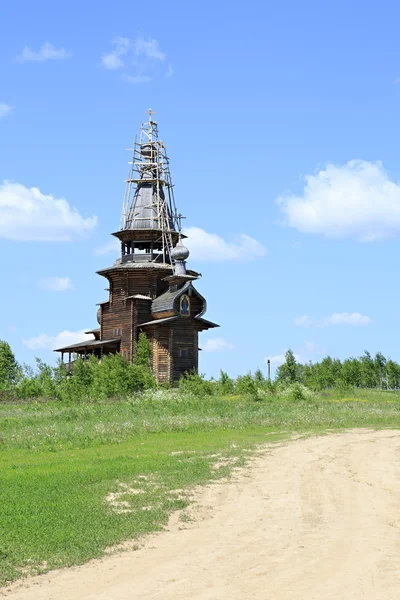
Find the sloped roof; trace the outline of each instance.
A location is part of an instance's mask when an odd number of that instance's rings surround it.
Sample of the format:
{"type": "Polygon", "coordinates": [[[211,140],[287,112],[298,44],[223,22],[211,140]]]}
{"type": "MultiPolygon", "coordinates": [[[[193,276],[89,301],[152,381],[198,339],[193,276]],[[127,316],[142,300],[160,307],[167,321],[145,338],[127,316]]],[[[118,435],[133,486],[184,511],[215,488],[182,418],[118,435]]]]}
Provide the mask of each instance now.
{"type": "Polygon", "coordinates": [[[164,204],[166,210],[159,216],[159,206],[165,202],[164,190],[162,185],[156,185],[156,171],[149,166],[143,171],[141,180],[137,184],[130,210],[126,218],[126,229],[154,229],[161,230],[168,229],[172,231],[176,229],[167,203],[164,204]]]}
{"type": "Polygon", "coordinates": [[[207,320],[200,317],[195,317],[195,320],[198,321],[203,324],[208,328],[212,328],[219,327],[221,326],[217,324],[207,320]]]}
{"type": "Polygon", "coordinates": [[[159,319],[154,319],[151,321],[139,324],[138,327],[141,327],[153,325],[158,325],[177,320],[177,319],[181,317],[178,316],[172,316],[174,317],[170,317],[159,319]]]}
{"type": "Polygon", "coordinates": [[[172,265],[165,263],[159,263],[150,261],[148,262],[134,262],[130,261],[126,262],[121,262],[121,259],[117,259],[114,264],[110,267],[99,270],[97,273],[101,275],[106,274],[115,270],[149,269],[158,269],[172,272],[173,270],[172,265]]]}
{"type": "Polygon", "coordinates": [[[167,324],[171,322],[182,318],[186,323],[193,321],[200,323],[202,325],[202,329],[207,329],[212,328],[219,327],[219,325],[207,320],[200,317],[196,317],[192,318],[178,316],[169,317],[160,319],[154,319],[151,321],[139,324],[138,327],[152,326],[161,325],[167,324]]]}
{"type": "Polygon", "coordinates": [[[91,340],[85,341],[67,346],[54,350],[56,352],[79,350],[83,350],[87,347],[100,347],[110,345],[108,346],[114,345],[118,345],[122,339],[118,338],[113,338],[115,339],[103,340],[91,340]]]}
{"type": "MultiPolygon", "coordinates": [[[[122,262],[120,258],[114,262],[112,266],[97,271],[96,273],[105,276],[110,273],[116,270],[123,270],[152,269],[156,269],[171,273],[173,273],[173,267],[171,264],[152,261],[137,262],[131,261],[122,262]]],[[[200,275],[200,274],[188,268],[187,274],[196,278],[200,275]]]]}
{"type": "Polygon", "coordinates": [[[129,296],[128,295],[127,299],[133,299],[146,300],[150,301],[153,299],[149,296],[148,296],[141,294],[137,294],[129,296]]]}
{"type": "Polygon", "coordinates": [[[161,295],[154,299],[151,307],[152,313],[156,313],[161,312],[170,311],[174,310],[174,305],[176,299],[187,291],[190,286],[190,282],[186,282],[182,287],[178,289],[173,291],[169,290],[161,295]]]}
{"type": "Polygon", "coordinates": [[[139,324],[138,327],[152,326],[163,325],[168,324],[179,319],[183,319],[185,323],[193,322],[193,321],[201,324],[201,329],[207,329],[212,328],[219,327],[219,325],[207,320],[200,317],[189,318],[187,317],[182,317],[178,315],[178,316],[169,317],[160,319],[154,319],[151,321],[139,324]]]}

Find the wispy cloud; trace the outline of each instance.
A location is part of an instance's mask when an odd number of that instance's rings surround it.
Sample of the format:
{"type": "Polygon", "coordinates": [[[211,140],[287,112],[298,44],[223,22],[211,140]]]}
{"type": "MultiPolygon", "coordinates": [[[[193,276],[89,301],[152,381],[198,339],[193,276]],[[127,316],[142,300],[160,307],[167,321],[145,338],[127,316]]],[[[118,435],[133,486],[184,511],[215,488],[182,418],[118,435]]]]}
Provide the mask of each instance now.
{"type": "MultiPolygon", "coordinates": [[[[282,354],[272,355],[274,356],[265,357],[265,362],[266,364],[269,359],[272,366],[279,366],[285,363],[285,355],[283,352],[282,354]]],[[[295,358],[297,362],[301,362],[301,355],[299,354],[294,354],[295,358]]]]}
{"type": "Polygon", "coordinates": [[[235,346],[222,338],[209,338],[203,345],[203,351],[208,352],[223,352],[233,350],[235,346]]]}
{"type": "Polygon", "coordinates": [[[72,289],[72,280],[68,277],[57,277],[53,277],[43,278],[38,281],[38,287],[45,290],[57,291],[58,292],[67,290],[72,289]]]}
{"type": "Polygon", "coordinates": [[[0,118],[2,118],[8,115],[12,112],[13,108],[11,105],[1,102],[0,103],[0,118]]]}
{"type": "Polygon", "coordinates": [[[295,325],[301,327],[325,327],[335,325],[366,326],[369,325],[372,321],[370,317],[361,314],[357,312],[350,313],[346,312],[334,313],[330,316],[314,319],[307,315],[303,315],[295,319],[295,325]]]}
{"type": "Polygon", "coordinates": [[[168,78],[169,78],[174,75],[174,71],[171,65],[169,65],[166,74],[165,72],[165,77],[168,78]]]}
{"type": "MultiPolygon", "coordinates": [[[[325,354],[325,349],[319,346],[313,342],[309,340],[305,340],[303,344],[297,348],[294,354],[296,361],[300,363],[307,363],[311,360],[316,360],[314,359],[319,358],[325,354]]],[[[270,359],[271,366],[275,367],[279,366],[285,362],[285,353],[281,353],[279,354],[273,354],[269,356],[265,356],[265,364],[270,359]]]]}
{"type": "Polygon", "coordinates": [[[110,70],[114,70],[122,68],[126,65],[125,64],[123,57],[125,57],[131,47],[131,42],[129,38],[118,36],[112,41],[112,45],[114,48],[110,53],[104,54],[101,58],[101,63],[103,67],[110,70]]]}
{"type": "Polygon", "coordinates": [[[245,262],[264,257],[268,253],[260,242],[245,234],[240,234],[233,242],[229,242],[215,233],[209,233],[202,229],[197,227],[184,228],[183,233],[188,236],[185,242],[190,251],[190,257],[198,261],[211,262],[221,262],[233,260],[237,260],[245,262]]]}
{"type": "Polygon", "coordinates": [[[13,240],[28,241],[70,241],[78,236],[89,232],[97,226],[97,216],[84,218],[75,207],[71,206],[65,199],[57,198],[50,194],[44,194],[37,188],[28,188],[21,184],[5,181],[0,186],[0,238],[13,240]]]}
{"type": "Polygon", "coordinates": [[[163,62],[166,57],[165,53],[160,50],[159,43],[157,40],[149,38],[147,40],[142,37],[137,37],[134,44],[136,56],[143,56],[147,58],[163,62]]]}
{"type": "Polygon", "coordinates": [[[53,336],[43,333],[37,336],[22,340],[23,345],[32,350],[54,350],[60,347],[63,347],[88,340],[93,340],[93,335],[89,334],[85,334],[85,330],[81,330],[73,332],[65,330],[53,336]]]}
{"type": "Polygon", "coordinates": [[[94,254],[98,256],[107,255],[105,254],[113,253],[115,254],[119,252],[120,247],[120,243],[117,239],[113,238],[106,243],[100,246],[97,246],[94,251],[94,254]]]}
{"type": "Polygon", "coordinates": [[[139,84],[149,82],[153,79],[151,77],[147,75],[136,75],[134,76],[123,73],[122,75],[122,79],[127,82],[133,84],[139,84]]]}
{"type": "MultiPolygon", "coordinates": [[[[121,76],[125,82],[136,85],[146,83],[161,75],[160,70],[160,65],[164,63],[166,59],[166,54],[160,49],[160,45],[158,41],[149,37],[145,38],[142,36],[132,39],[120,36],[113,39],[112,42],[113,49],[108,53],[103,54],[101,58],[101,65],[108,70],[118,70],[125,69],[121,76]]],[[[170,77],[173,73],[172,66],[169,66],[165,76],[170,77]]]]}
{"type": "Polygon", "coordinates": [[[38,51],[34,51],[29,46],[25,46],[21,54],[16,57],[15,60],[20,63],[29,62],[43,62],[51,60],[61,60],[69,58],[73,55],[69,52],[62,48],[58,49],[52,44],[46,41],[41,47],[38,51]]]}

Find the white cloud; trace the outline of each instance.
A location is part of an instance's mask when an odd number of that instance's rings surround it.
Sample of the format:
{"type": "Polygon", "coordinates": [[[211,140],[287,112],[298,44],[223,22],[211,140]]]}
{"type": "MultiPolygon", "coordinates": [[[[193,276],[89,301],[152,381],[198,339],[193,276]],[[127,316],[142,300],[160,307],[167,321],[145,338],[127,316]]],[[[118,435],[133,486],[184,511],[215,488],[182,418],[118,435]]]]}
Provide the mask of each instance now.
{"type": "MultiPolygon", "coordinates": [[[[303,364],[307,363],[311,360],[313,360],[322,356],[326,353],[325,349],[319,346],[313,342],[309,340],[305,340],[303,344],[298,348],[294,355],[297,362],[303,364]]],[[[266,365],[269,358],[272,367],[277,367],[281,365],[285,362],[285,353],[281,353],[276,355],[266,356],[264,360],[265,360],[266,365]]]]}
{"type": "Polygon", "coordinates": [[[160,61],[164,61],[166,57],[165,53],[162,52],[159,47],[159,43],[157,40],[149,38],[146,40],[142,37],[137,37],[134,44],[135,52],[136,56],[143,56],[149,59],[152,59],[160,61]]]}
{"type": "Polygon", "coordinates": [[[165,73],[165,77],[167,78],[171,77],[174,73],[174,71],[171,65],[169,65],[168,68],[167,72],[165,73]]]}
{"type": "Polygon", "coordinates": [[[373,241],[400,234],[400,184],[390,180],[381,163],[376,163],[360,160],[352,160],[343,165],[329,164],[316,174],[305,176],[304,190],[300,196],[292,194],[280,196],[277,201],[285,215],[286,224],[299,230],[304,233],[315,233],[333,237],[338,236],[353,237],[360,241],[373,241]]]}
{"type": "MultiPolygon", "coordinates": [[[[236,243],[227,242],[221,237],[216,234],[210,234],[200,228],[194,227],[183,229],[183,233],[189,237],[183,241],[190,251],[190,256],[189,260],[193,259],[206,262],[219,262],[233,260],[247,261],[262,257],[266,255],[266,249],[256,240],[244,234],[240,235],[236,243]]],[[[120,243],[117,239],[112,239],[108,242],[95,248],[95,254],[99,256],[111,253],[118,253],[120,248],[120,243]]]]}
{"type": "Polygon", "coordinates": [[[111,253],[118,253],[120,249],[120,243],[118,239],[113,238],[108,242],[104,244],[101,246],[96,247],[94,253],[99,256],[105,255],[111,253]]]}
{"type": "Polygon", "coordinates": [[[219,262],[233,260],[247,261],[266,256],[266,249],[255,239],[245,234],[239,235],[236,242],[228,242],[216,234],[209,233],[202,229],[197,227],[184,228],[183,232],[188,238],[184,242],[190,251],[190,257],[196,260],[208,262],[219,262]]]}
{"type": "Polygon", "coordinates": [[[328,323],[332,325],[347,325],[366,326],[371,323],[371,317],[362,315],[356,312],[354,313],[333,313],[328,319],[328,323]]]}
{"type": "Polygon", "coordinates": [[[116,52],[112,52],[110,53],[102,56],[101,61],[103,66],[107,69],[113,70],[121,68],[124,66],[124,63],[120,56],[115,53],[116,52]]]}
{"type": "Polygon", "coordinates": [[[38,51],[33,51],[29,46],[25,46],[21,54],[17,56],[15,60],[22,63],[25,62],[44,62],[50,60],[60,60],[72,57],[71,53],[66,51],[64,48],[56,49],[52,43],[46,42],[41,47],[38,51]]]}
{"type": "Polygon", "coordinates": [[[151,77],[147,75],[135,75],[135,76],[124,73],[123,75],[122,73],[122,79],[127,82],[133,84],[139,84],[148,82],[153,81],[151,77]]]}
{"type": "Polygon", "coordinates": [[[97,224],[97,216],[83,218],[77,209],[73,207],[64,199],[59,199],[49,194],[44,194],[37,188],[28,188],[21,184],[4,181],[0,186],[0,238],[27,241],[68,241],[93,229],[97,224]]]}
{"type": "Polygon", "coordinates": [[[4,117],[8,115],[12,112],[13,108],[11,105],[4,103],[0,102],[0,118],[4,117]]]}
{"type": "Polygon", "coordinates": [[[47,278],[43,278],[38,281],[38,286],[42,289],[56,291],[64,291],[72,289],[72,280],[68,277],[51,277],[47,278]]]}
{"type": "Polygon", "coordinates": [[[314,321],[307,315],[303,315],[299,317],[296,317],[294,322],[296,326],[305,327],[309,327],[314,321]]]}
{"type": "MultiPolygon", "coordinates": [[[[285,361],[285,354],[279,354],[277,355],[266,357],[264,358],[266,364],[269,359],[272,366],[277,366],[281,365],[286,362],[285,361]]],[[[301,362],[301,356],[298,354],[294,354],[295,358],[297,362],[301,362]]]]}
{"type": "Polygon", "coordinates": [[[302,327],[324,327],[332,325],[340,325],[363,326],[369,325],[372,321],[369,316],[362,315],[357,312],[350,313],[344,312],[342,313],[333,313],[332,315],[318,319],[313,319],[306,315],[295,318],[295,325],[302,327]]]}
{"type": "Polygon", "coordinates": [[[114,50],[108,54],[104,54],[101,59],[102,66],[108,69],[113,70],[121,68],[125,66],[124,61],[122,57],[126,56],[131,46],[131,41],[127,38],[122,37],[118,36],[112,42],[113,47],[114,45],[114,50]]]}
{"type": "Polygon", "coordinates": [[[210,338],[204,344],[202,349],[206,352],[221,352],[233,350],[236,347],[222,338],[210,338]]]}
{"type": "MultiPolygon", "coordinates": [[[[127,82],[133,84],[142,84],[152,81],[153,77],[151,74],[157,75],[160,67],[157,68],[157,64],[164,63],[166,57],[165,53],[161,51],[158,40],[148,38],[146,39],[140,36],[135,39],[131,39],[124,37],[117,37],[112,41],[113,49],[110,53],[104,54],[101,58],[101,65],[105,68],[111,70],[126,68],[126,72],[122,73],[122,79],[127,82]],[[128,72],[128,67],[133,67],[134,71],[133,73],[128,72]]],[[[172,75],[173,71],[170,65],[165,76],[168,77],[172,75]]]]}
{"type": "Polygon", "coordinates": [[[92,340],[94,339],[92,334],[85,334],[85,330],[73,332],[65,330],[53,336],[50,336],[46,334],[42,334],[36,337],[22,340],[23,345],[32,350],[52,350],[88,340],[92,340]]]}

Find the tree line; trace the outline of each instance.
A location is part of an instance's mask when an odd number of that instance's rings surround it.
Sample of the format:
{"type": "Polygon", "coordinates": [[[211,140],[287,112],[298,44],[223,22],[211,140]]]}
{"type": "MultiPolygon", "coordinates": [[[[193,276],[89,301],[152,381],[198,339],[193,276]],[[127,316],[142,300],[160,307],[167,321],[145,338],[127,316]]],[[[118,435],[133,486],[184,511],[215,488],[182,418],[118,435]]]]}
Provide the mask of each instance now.
{"type": "Polygon", "coordinates": [[[303,364],[297,362],[293,352],[288,350],[285,356],[285,362],[277,368],[276,382],[299,382],[316,391],[320,391],[324,389],[338,387],[352,387],[376,389],[386,389],[395,390],[400,389],[400,365],[391,359],[387,359],[380,351],[373,356],[366,350],[361,357],[351,357],[342,361],[339,359],[328,356],[324,358],[319,362],[303,364]]]}
{"type": "MultiPolygon", "coordinates": [[[[52,398],[65,401],[103,399],[127,396],[157,386],[150,367],[151,361],[151,347],[145,334],[141,334],[138,341],[135,361],[131,365],[119,354],[104,356],[101,362],[93,356],[84,361],[80,357],[74,362],[72,374],[60,361],[55,368],[36,358],[36,369],[18,363],[8,343],[0,340],[0,399],[17,398],[52,398]]],[[[261,370],[231,378],[222,370],[219,378],[207,380],[203,375],[196,373],[187,373],[179,380],[179,387],[182,392],[198,396],[211,395],[237,395],[261,399],[267,395],[281,394],[285,389],[301,387],[292,384],[302,384],[304,391],[319,392],[326,389],[341,388],[363,388],[387,390],[400,390],[400,365],[379,352],[373,356],[367,351],[360,357],[353,357],[343,360],[327,356],[319,362],[303,364],[297,361],[293,352],[288,350],[285,356],[285,362],[277,369],[274,381],[270,381],[261,370]]]]}
{"type": "Polygon", "coordinates": [[[120,354],[105,355],[100,362],[95,356],[90,356],[85,360],[78,358],[74,361],[72,371],[60,361],[54,368],[36,357],[36,368],[18,363],[9,344],[0,340],[0,400],[18,398],[24,399],[37,398],[51,398],[59,400],[80,400],[103,399],[121,397],[150,388],[155,387],[156,383],[150,369],[151,348],[145,334],[140,334],[137,346],[136,357],[133,364],[128,363],[120,354]]]}

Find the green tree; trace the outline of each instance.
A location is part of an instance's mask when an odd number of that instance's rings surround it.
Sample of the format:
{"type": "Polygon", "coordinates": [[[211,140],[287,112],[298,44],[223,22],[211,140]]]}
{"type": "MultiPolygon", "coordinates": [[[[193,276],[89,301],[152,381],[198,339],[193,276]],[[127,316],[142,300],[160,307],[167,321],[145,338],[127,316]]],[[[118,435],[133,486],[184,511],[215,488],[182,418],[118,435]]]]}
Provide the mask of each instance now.
{"type": "Polygon", "coordinates": [[[145,333],[140,331],[136,347],[136,352],[134,360],[134,364],[138,366],[146,367],[150,369],[152,352],[151,345],[145,333]]]}
{"type": "Polygon", "coordinates": [[[285,361],[282,365],[278,367],[277,372],[277,380],[287,383],[294,383],[300,379],[299,374],[299,366],[294,355],[293,351],[289,349],[285,355],[285,361]]]}
{"type": "Polygon", "coordinates": [[[219,389],[222,394],[227,394],[225,395],[232,394],[234,391],[234,383],[227,373],[222,370],[220,370],[220,375],[219,379],[217,383],[219,389]]]}
{"type": "Polygon", "coordinates": [[[17,377],[18,369],[18,365],[10,346],[6,341],[0,340],[0,387],[7,388],[11,387],[14,384],[17,377]]]}
{"type": "Polygon", "coordinates": [[[361,377],[362,381],[361,383],[362,387],[368,388],[372,388],[376,387],[377,383],[377,379],[376,374],[375,365],[371,355],[368,351],[365,351],[363,356],[360,357],[361,371],[361,377]]]}
{"type": "Polygon", "coordinates": [[[238,376],[235,382],[235,389],[238,394],[246,396],[257,396],[257,386],[253,377],[251,373],[246,373],[248,374],[238,376]]]}
{"type": "Polygon", "coordinates": [[[398,389],[400,386],[400,366],[395,362],[389,359],[386,364],[386,368],[388,380],[388,387],[391,389],[398,389]]]}
{"type": "Polygon", "coordinates": [[[303,369],[304,379],[304,384],[309,388],[316,391],[319,390],[319,387],[316,375],[316,365],[314,365],[310,360],[309,363],[304,365],[304,371],[303,369]]]}
{"type": "Polygon", "coordinates": [[[341,381],[345,386],[354,387],[360,387],[362,379],[361,372],[361,363],[357,358],[351,357],[351,358],[344,360],[342,364],[341,375],[341,381]]]}
{"type": "Polygon", "coordinates": [[[375,375],[376,375],[377,385],[381,388],[385,379],[386,381],[386,366],[387,360],[381,352],[377,352],[374,359],[375,375]]]}
{"type": "Polygon", "coordinates": [[[257,368],[254,374],[254,379],[255,383],[259,386],[261,386],[265,383],[265,379],[263,374],[259,367],[257,368]]]}

